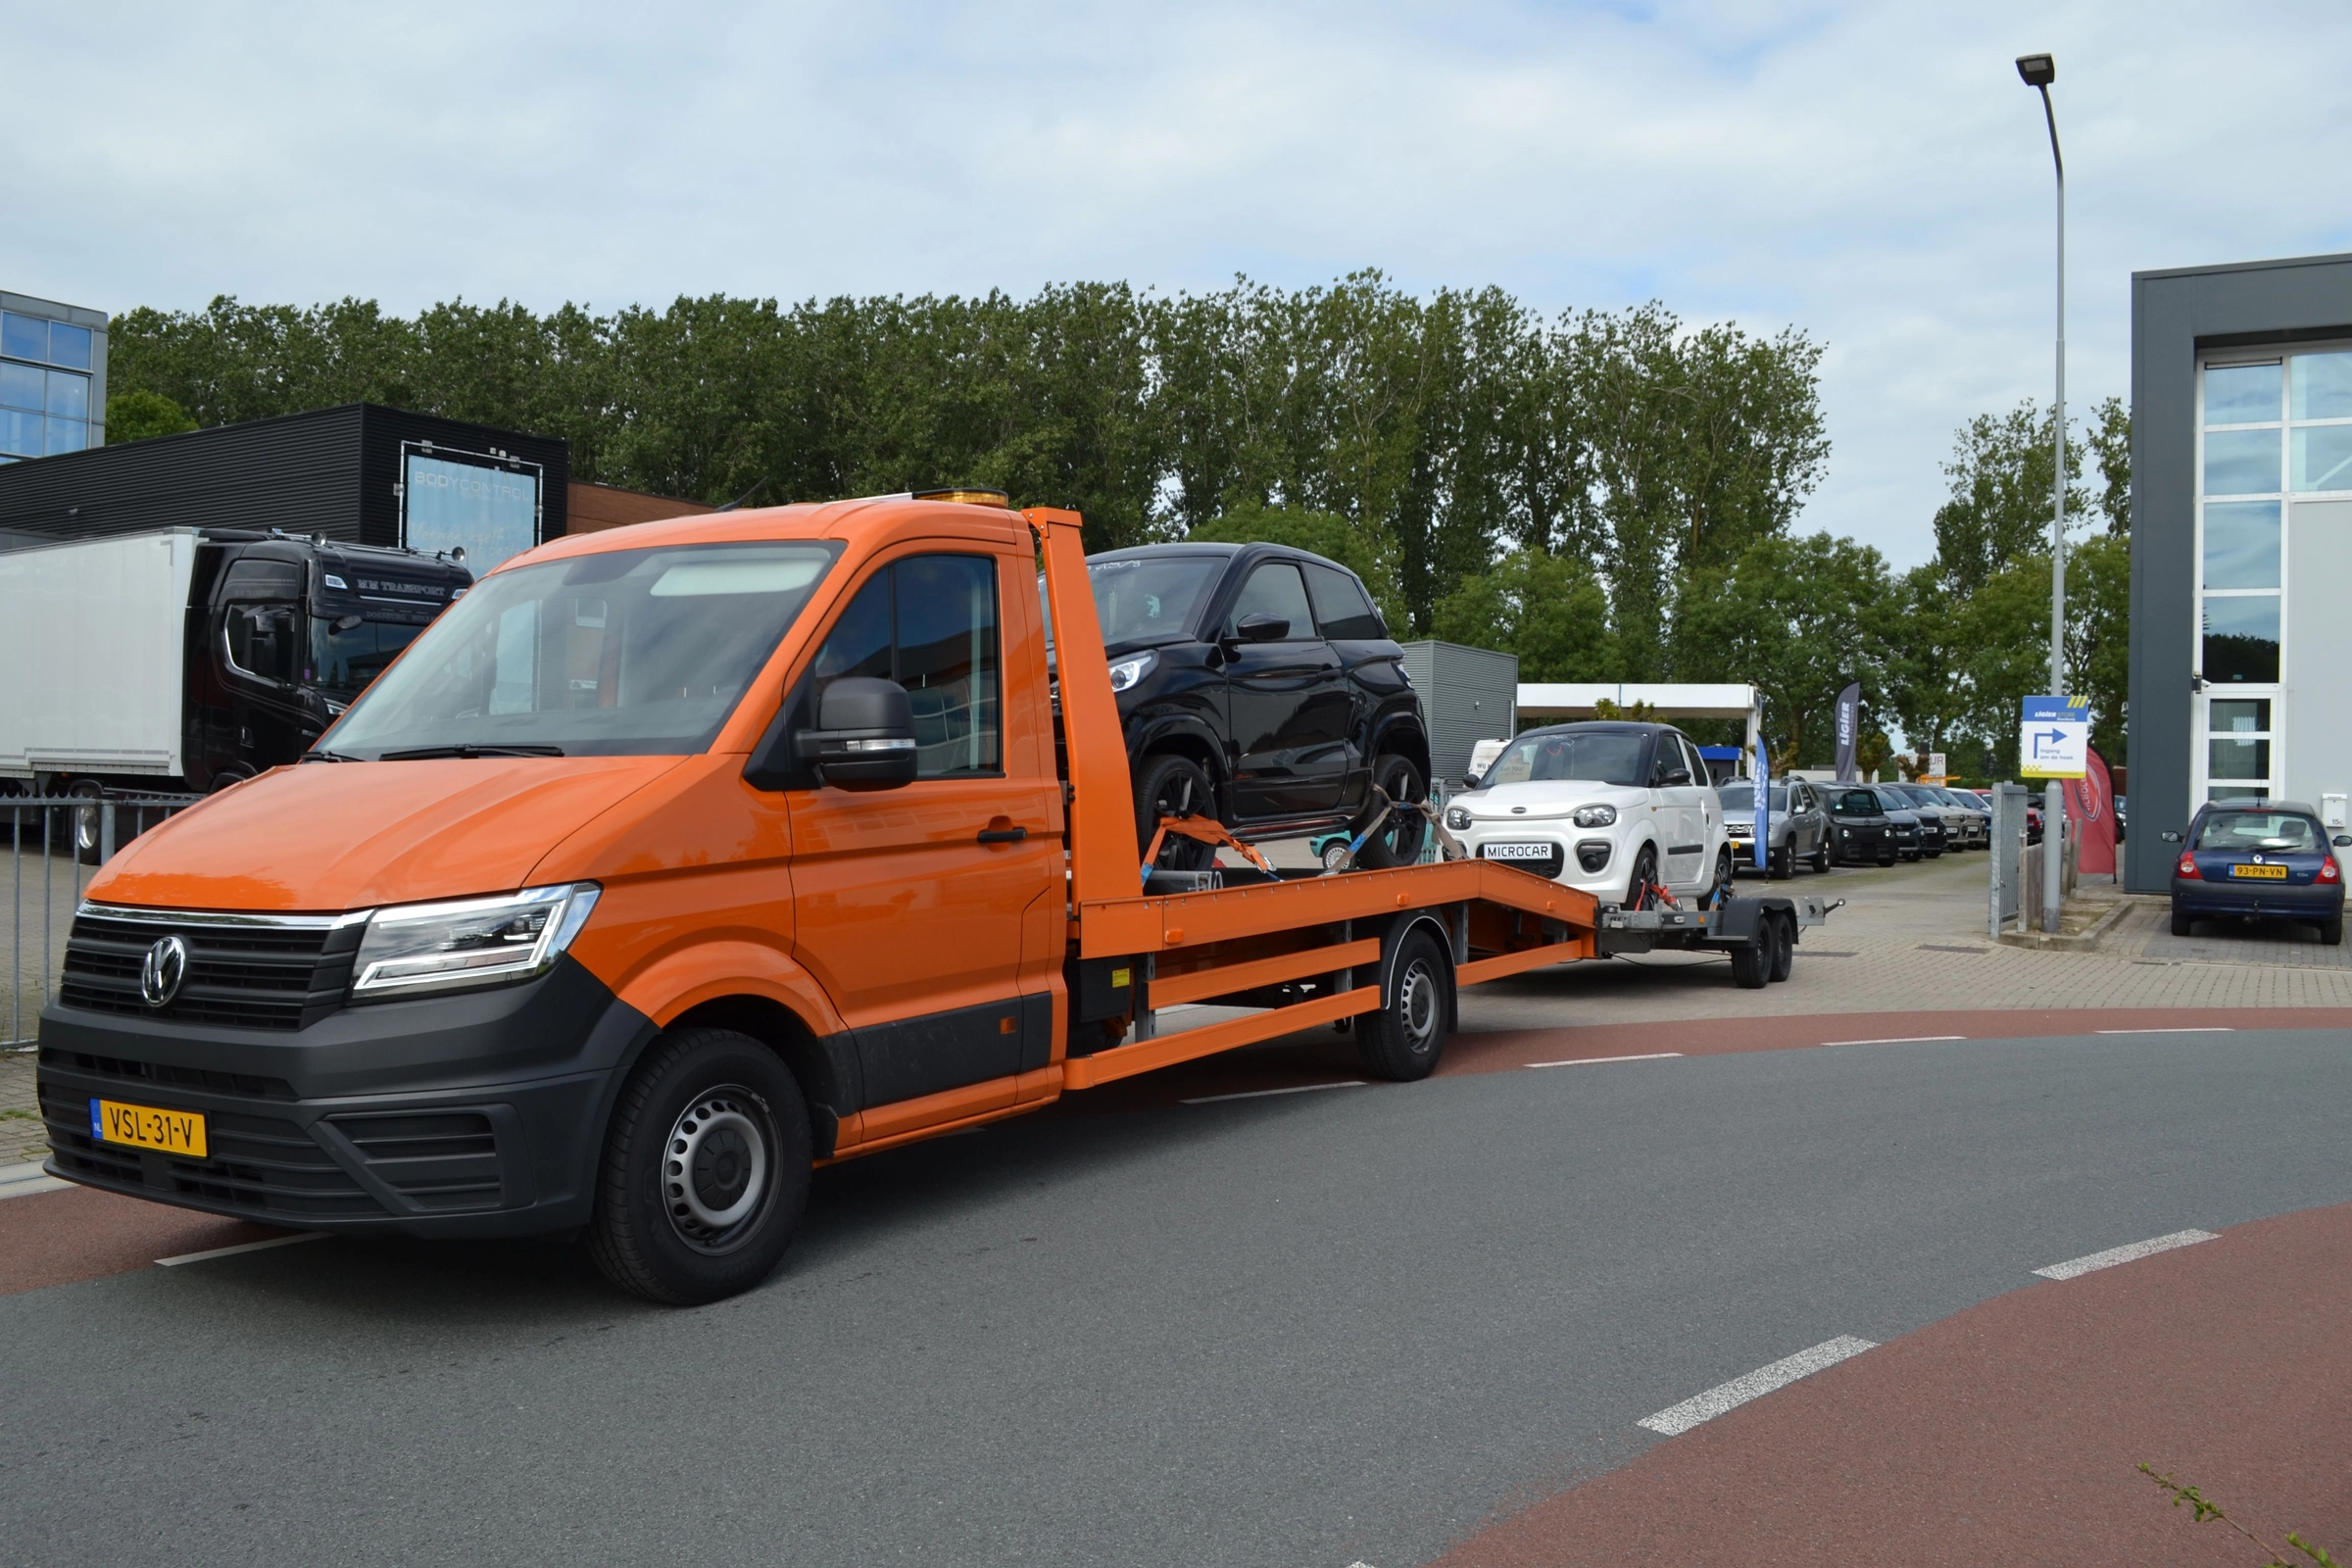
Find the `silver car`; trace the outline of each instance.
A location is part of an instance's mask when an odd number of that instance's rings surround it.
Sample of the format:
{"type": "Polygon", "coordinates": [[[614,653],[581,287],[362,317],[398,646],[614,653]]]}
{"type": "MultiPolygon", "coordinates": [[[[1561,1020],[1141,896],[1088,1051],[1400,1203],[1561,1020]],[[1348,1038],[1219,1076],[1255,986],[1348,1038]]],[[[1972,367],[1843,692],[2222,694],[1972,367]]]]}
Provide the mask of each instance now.
{"type": "Polygon", "coordinates": [[[1984,846],[1989,840],[1989,814],[1969,806],[1963,799],[1947,789],[1917,783],[1898,783],[1891,787],[1913,802],[1924,817],[1932,811],[1940,819],[1944,832],[1944,847],[1955,851],[1984,846]]]}
{"type": "MultiPolygon", "coordinates": [[[[1831,862],[1830,824],[1824,802],[1815,787],[1802,779],[1772,783],[1768,797],[1768,874],[1775,878],[1788,877],[1795,862],[1801,859],[1817,871],[1827,872],[1831,862]]],[[[1718,789],[1728,834],[1740,870],[1749,871],[1754,865],[1754,780],[1745,777],[1729,780],[1718,789]]]]}

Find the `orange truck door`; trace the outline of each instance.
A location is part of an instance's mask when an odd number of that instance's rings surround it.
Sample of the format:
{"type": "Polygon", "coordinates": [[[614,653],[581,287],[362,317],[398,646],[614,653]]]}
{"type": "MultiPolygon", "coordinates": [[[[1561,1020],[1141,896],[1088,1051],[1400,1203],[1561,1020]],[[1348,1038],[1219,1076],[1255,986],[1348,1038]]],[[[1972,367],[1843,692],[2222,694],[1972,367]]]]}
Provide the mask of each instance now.
{"type": "Polygon", "coordinates": [[[797,955],[827,990],[857,1039],[868,1137],[879,1135],[876,1108],[938,1096],[951,1098],[885,1121],[916,1126],[1012,1103],[1014,1073],[1043,1063],[1051,1035],[1051,996],[1021,980],[1024,916],[1062,877],[1054,779],[1041,773],[1036,745],[1005,746],[1002,594],[1007,581],[1029,591],[1027,559],[981,551],[934,550],[893,558],[872,568],[836,620],[794,690],[812,719],[824,686],[845,675],[877,675],[898,681],[910,695],[917,744],[917,778],[898,789],[855,792],[811,785],[791,793],[797,955]]]}

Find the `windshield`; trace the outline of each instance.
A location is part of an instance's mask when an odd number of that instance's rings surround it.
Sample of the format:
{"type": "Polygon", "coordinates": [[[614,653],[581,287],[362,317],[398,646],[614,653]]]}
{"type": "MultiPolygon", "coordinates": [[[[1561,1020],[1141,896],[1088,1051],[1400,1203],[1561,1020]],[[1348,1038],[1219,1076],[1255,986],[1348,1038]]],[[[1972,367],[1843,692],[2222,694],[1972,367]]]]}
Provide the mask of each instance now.
{"type": "Polygon", "coordinates": [[[425,628],[421,625],[369,620],[355,614],[334,618],[319,616],[312,618],[312,663],[317,685],[331,696],[347,696],[362,691],[425,628]]]}
{"type": "MultiPolygon", "coordinates": [[[[1725,809],[1752,810],[1754,803],[1754,788],[1752,783],[1733,783],[1719,788],[1719,798],[1725,809]]],[[[1788,808],[1788,789],[1784,784],[1770,787],[1768,794],[1768,810],[1785,812],[1788,808]]]]}
{"type": "Polygon", "coordinates": [[[1946,803],[1930,788],[1923,786],[1897,786],[1898,793],[1914,804],[1939,807],[1946,803]]]}
{"type": "Polygon", "coordinates": [[[1613,732],[1538,732],[1521,738],[1502,753],[1482,782],[1482,787],[1531,782],[1584,780],[1638,787],[1644,776],[1642,765],[1646,740],[1641,733],[1613,732]]]}
{"type": "Polygon", "coordinates": [[[1200,599],[1221,573],[1227,558],[1220,556],[1173,556],[1089,563],[1090,579],[1105,646],[1136,642],[1173,639],[1186,635],[1200,599]]]}
{"type": "Polygon", "coordinates": [[[681,755],[706,748],[820,580],[838,548],[818,542],[672,547],[612,552],[519,567],[486,577],[426,630],[409,657],[365,695],[320,743],[343,756],[369,759],[390,752],[468,746],[546,748],[575,755],[681,755]]]}
{"type": "Polygon", "coordinates": [[[1892,788],[1882,786],[1874,791],[1886,810],[1892,811],[1911,811],[1916,804],[1908,799],[1892,788]]]}
{"type": "Polygon", "coordinates": [[[2296,814],[2272,811],[2227,810],[2210,814],[2199,829],[2194,848],[2231,853],[2272,852],[2293,854],[2319,853],[2320,835],[2312,819],[2296,814]]]}

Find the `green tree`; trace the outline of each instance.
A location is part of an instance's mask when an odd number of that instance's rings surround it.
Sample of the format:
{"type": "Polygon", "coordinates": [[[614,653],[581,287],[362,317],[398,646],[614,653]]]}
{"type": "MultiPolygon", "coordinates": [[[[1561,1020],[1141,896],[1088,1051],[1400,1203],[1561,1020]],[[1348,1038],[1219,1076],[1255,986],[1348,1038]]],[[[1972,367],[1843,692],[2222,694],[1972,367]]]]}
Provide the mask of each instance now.
{"type": "Polygon", "coordinates": [[[1486,573],[1463,578],[1434,609],[1431,631],[1439,639],[1516,654],[1520,680],[1535,682],[1602,682],[1622,679],[1622,667],[1605,591],[1581,563],[1534,550],[1520,550],[1505,557],[1486,573]]]}
{"type": "Polygon", "coordinates": [[[106,435],[108,444],[116,444],[185,432],[197,428],[197,424],[179,405],[162,394],[143,389],[109,396],[106,406],[106,435]]]}
{"type": "Polygon", "coordinates": [[[2090,742],[2111,764],[2121,765],[2126,758],[2129,680],[2131,544],[2128,536],[2107,533],[2073,546],[2067,566],[2067,659],[2070,688],[2088,699],[2091,717],[2090,742]]]}

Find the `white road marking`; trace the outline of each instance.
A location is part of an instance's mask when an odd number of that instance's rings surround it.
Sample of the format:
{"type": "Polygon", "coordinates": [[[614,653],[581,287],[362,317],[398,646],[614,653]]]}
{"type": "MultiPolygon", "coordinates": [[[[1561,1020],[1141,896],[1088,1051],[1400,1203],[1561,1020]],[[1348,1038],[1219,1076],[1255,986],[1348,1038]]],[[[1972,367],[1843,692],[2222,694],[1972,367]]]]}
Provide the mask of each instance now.
{"type": "Polygon", "coordinates": [[[1875,1044],[1930,1043],[1960,1041],[1968,1037],[1956,1035],[1922,1037],[1896,1037],[1824,1042],[1824,1047],[1870,1045],[1875,1044]]]}
{"type": "Polygon", "coordinates": [[[1526,1064],[1529,1068],[1544,1068],[1616,1061],[1626,1061],[1678,1058],[1685,1054],[1680,1053],[1656,1053],[1652,1054],[1589,1057],[1538,1062],[1526,1064]]]}
{"type": "Polygon", "coordinates": [[[326,1239],[327,1233],[298,1233],[298,1234],[156,1259],[158,1266],[176,1266],[264,1250],[326,1239]]]}
{"type": "Polygon", "coordinates": [[[2067,1280],[2097,1270],[2198,1243],[2219,1239],[2215,1233],[2197,1229],[2190,1229],[2112,1249],[2034,1270],[2034,1274],[2055,1280],[2067,1280]]]}
{"type": "Polygon", "coordinates": [[[1669,1436],[1677,1436],[1743,1404],[1875,1347],[1875,1343],[1850,1336],[1840,1336],[1708,1391],[1640,1421],[1639,1426],[1669,1436]]]}
{"type": "Polygon", "coordinates": [[[46,1175],[39,1161],[0,1166],[0,1200],[68,1189],[75,1184],[46,1175]]]}
{"type": "Polygon", "coordinates": [[[2100,1035],[2122,1035],[2211,1032],[2234,1032],[2233,1028],[2227,1026],[2197,1026],[2137,1029],[2105,1029],[2094,1031],[2100,1035]]]}
{"type": "Polygon", "coordinates": [[[1260,1098],[1346,1087],[1362,1087],[1367,1085],[1361,1080],[1343,1081],[1303,1085],[1258,1091],[1244,1092],[1182,1100],[1184,1104],[1200,1104],[1250,1098],[1260,1098]]]}

